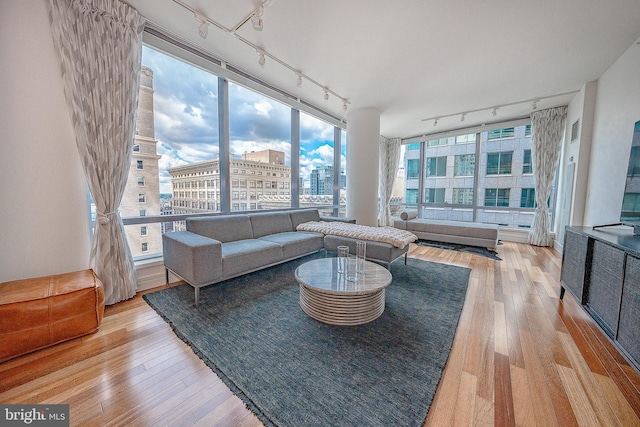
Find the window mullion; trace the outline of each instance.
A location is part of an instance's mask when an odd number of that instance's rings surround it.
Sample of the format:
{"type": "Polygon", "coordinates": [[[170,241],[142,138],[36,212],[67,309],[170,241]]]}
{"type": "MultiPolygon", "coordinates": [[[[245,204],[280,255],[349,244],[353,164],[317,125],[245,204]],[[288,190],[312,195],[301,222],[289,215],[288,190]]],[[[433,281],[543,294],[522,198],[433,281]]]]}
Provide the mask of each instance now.
{"type": "Polygon", "coordinates": [[[231,205],[230,200],[230,164],[229,127],[229,100],[228,81],[224,78],[218,77],[218,111],[219,133],[219,162],[220,184],[220,212],[230,212],[231,205]]]}
{"type": "Polygon", "coordinates": [[[334,157],[333,162],[334,166],[333,187],[333,203],[334,207],[333,214],[335,217],[339,216],[340,196],[340,190],[341,166],[341,144],[342,146],[341,136],[342,130],[338,127],[334,127],[334,157]]]}
{"type": "Polygon", "coordinates": [[[299,208],[299,187],[300,165],[299,159],[300,157],[300,110],[291,107],[291,161],[290,186],[291,208],[299,208]]]}
{"type": "Polygon", "coordinates": [[[472,207],[473,217],[473,222],[477,222],[478,212],[479,184],[479,173],[481,162],[481,133],[477,131],[476,135],[475,154],[475,161],[473,185],[473,203],[472,207]]]}

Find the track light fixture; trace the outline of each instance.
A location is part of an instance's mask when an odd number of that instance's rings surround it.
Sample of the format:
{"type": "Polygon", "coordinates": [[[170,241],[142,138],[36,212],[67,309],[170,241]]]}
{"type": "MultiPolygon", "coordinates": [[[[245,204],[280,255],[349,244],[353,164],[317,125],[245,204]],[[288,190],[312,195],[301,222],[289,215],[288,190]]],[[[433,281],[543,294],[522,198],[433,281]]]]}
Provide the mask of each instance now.
{"type": "MultiPolygon", "coordinates": [[[[238,30],[250,21],[257,32],[263,30],[263,22],[262,18],[266,8],[271,6],[276,0],[256,0],[257,6],[254,10],[248,12],[234,27],[230,28],[198,11],[184,0],[172,0],[185,9],[194,14],[195,19],[199,22],[198,32],[202,38],[206,38],[208,34],[209,25],[229,35],[234,37],[249,47],[255,49],[259,58],[258,61],[261,67],[265,65],[267,55],[276,64],[286,68],[296,74],[296,86],[301,87],[303,79],[310,84],[323,90],[323,96],[325,101],[329,101],[329,93],[333,94],[337,100],[343,100],[343,110],[347,110],[349,102],[338,94],[330,90],[311,77],[297,70],[287,63],[275,56],[265,51],[250,41],[238,34],[238,30]]],[[[227,62],[221,59],[222,68],[226,68],[227,62]]]]}
{"type": "Polygon", "coordinates": [[[265,54],[260,50],[256,50],[256,54],[257,53],[259,57],[258,62],[260,66],[264,66],[264,65],[266,61],[265,54]]]}
{"type": "Polygon", "coordinates": [[[208,31],[208,24],[209,26],[208,18],[202,14],[198,12],[194,12],[195,19],[200,22],[200,24],[198,28],[198,32],[199,34],[203,39],[207,37],[208,31]]]}
{"type": "Polygon", "coordinates": [[[445,118],[460,117],[460,121],[465,121],[467,115],[481,112],[486,113],[491,112],[492,116],[497,116],[497,112],[499,108],[515,106],[524,104],[531,105],[532,109],[537,109],[539,101],[560,97],[564,97],[568,95],[574,95],[580,91],[571,91],[569,92],[560,93],[543,97],[532,98],[524,100],[501,104],[469,110],[461,112],[448,114],[432,117],[425,118],[420,121],[427,122],[434,121],[434,126],[437,125],[437,120],[445,118]]]}
{"type": "Polygon", "coordinates": [[[264,11],[264,7],[262,5],[258,7],[258,8],[253,14],[251,18],[251,20],[253,27],[256,31],[262,31],[263,27],[263,25],[262,16],[264,11]]]}

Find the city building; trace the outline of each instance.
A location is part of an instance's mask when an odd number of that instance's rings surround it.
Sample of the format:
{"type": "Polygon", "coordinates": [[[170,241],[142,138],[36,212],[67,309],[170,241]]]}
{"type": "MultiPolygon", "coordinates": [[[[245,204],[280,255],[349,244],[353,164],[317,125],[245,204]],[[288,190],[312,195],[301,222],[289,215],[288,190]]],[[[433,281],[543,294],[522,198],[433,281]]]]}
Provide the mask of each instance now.
{"type": "Polygon", "coordinates": [[[333,195],[333,166],[326,165],[322,167],[316,168],[311,172],[310,177],[310,195],[333,195]]]}
{"type": "MultiPolygon", "coordinates": [[[[285,152],[269,149],[244,154],[241,159],[230,158],[231,210],[238,211],[262,209],[261,200],[265,197],[280,200],[290,207],[290,201],[291,167],[284,164],[285,152]]],[[[173,194],[172,201],[173,213],[178,214],[204,212],[216,212],[221,211],[219,159],[210,161],[199,162],[167,169],[171,176],[173,194]]]]}
{"type": "MultiPolygon", "coordinates": [[[[142,67],[140,75],[140,84],[138,106],[136,122],[136,132],[127,182],[120,206],[120,213],[122,217],[129,217],[161,215],[161,209],[159,183],[159,160],[161,156],[157,154],[157,141],[155,137],[153,93],[153,71],[147,67],[142,67]]],[[[131,225],[125,227],[128,243],[133,256],[138,257],[162,252],[162,223],[152,223],[151,224],[131,225]]]]}

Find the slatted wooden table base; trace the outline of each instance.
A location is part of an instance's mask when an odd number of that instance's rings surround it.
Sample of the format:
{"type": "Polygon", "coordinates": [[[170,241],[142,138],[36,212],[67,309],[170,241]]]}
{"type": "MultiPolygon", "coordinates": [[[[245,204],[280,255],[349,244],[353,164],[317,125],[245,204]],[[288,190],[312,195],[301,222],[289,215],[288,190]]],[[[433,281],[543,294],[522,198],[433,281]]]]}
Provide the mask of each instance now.
{"type": "Polygon", "coordinates": [[[335,325],[358,325],[370,322],[377,318],[384,312],[385,304],[385,288],[391,283],[391,274],[384,268],[372,262],[365,262],[364,274],[358,276],[358,281],[347,281],[342,274],[337,273],[336,258],[326,258],[309,262],[302,265],[295,271],[296,278],[300,284],[300,304],[303,311],[312,318],[325,323],[335,325]]]}

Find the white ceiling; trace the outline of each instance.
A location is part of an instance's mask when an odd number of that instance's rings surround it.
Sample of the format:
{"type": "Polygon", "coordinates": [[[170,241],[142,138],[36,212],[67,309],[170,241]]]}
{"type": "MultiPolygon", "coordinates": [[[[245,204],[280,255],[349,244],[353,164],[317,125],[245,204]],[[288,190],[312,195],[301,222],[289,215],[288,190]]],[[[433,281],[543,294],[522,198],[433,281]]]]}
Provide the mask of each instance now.
{"type": "MultiPolygon", "coordinates": [[[[573,95],[551,96],[580,90],[584,83],[598,79],[626,49],[640,38],[640,0],[393,0],[268,0],[263,15],[264,30],[258,33],[248,21],[236,33],[240,36],[349,101],[349,108],[344,112],[341,100],[334,96],[325,102],[322,89],[306,81],[298,89],[293,71],[270,59],[260,68],[256,51],[233,35],[210,24],[208,38],[198,36],[198,23],[189,9],[172,0],[125,0],[153,23],[189,41],[213,55],[338,116],[346,118],[350,110],[373,106],[381,112],[381,133],[388,137],[407,137],[524,116],[533,110],[530,100],[549,97],[538,102],[538,109],[567,104],[573,95]],[[426,119],[451,115],[457,116],[440,118],[437,125],[426,119]],[[484,110],[467,114],[462,124],[460,112],[484,110]],[[493,117],[493,106],[501,106],[493,117]]],[[[182,0],[189,8],[199,11],[226,28],[235,28],[260,4],[260,0],[182,0]]]]}

